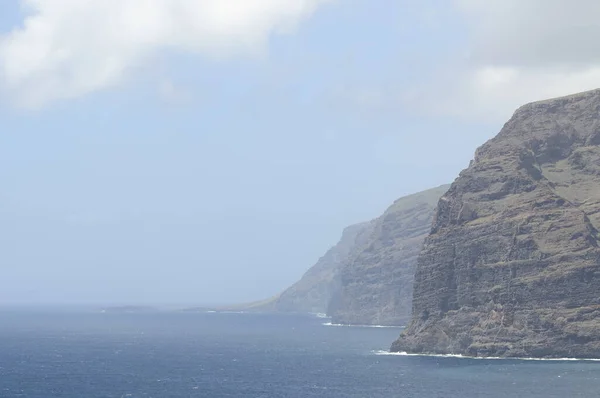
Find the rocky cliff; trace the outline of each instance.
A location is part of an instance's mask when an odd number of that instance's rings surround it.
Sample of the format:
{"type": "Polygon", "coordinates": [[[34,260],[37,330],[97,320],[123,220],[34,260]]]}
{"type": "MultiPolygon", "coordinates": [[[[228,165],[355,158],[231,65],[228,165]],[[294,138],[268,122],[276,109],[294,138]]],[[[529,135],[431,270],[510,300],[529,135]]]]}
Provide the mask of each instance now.
{"type": "Polygon", "coordinates": [[[365,243],[373,228],[373,222],[366,222],[346,227],[339,242],[331,248],[303,275],[301,279],[277,296],[261,306],[263,310],[282,312],[325,313],[334,292],[338,290],[340,285],[340,270],[342,266],[357,247],[362,247],[365,243]]]}
{"type": "Polygon", "coordinates": [[[369,325],[402,325],[407,323],[410,318],[413,279],[417,256],[424,240],[430,229],[435,207],[440,197],[450,187],[446,185],[399,199],[385,211],[381,217],[373,221],[372,230],[363,246],[359,246],[342,267],[340,273],[340,286],[332,300],[328,312],[334,323],[369,325]]]}
{"type": "Polygon", "coordinates": [[[343,232],[340,241],[323,255],[303,276],[300,280],[275,297],[263,301],[216,309],[221,310],[272,312],[325,313],[331,316],[334,323],[362,325],[404,325],[410,318],[413,276],[418,253],[430,228],[436,203],[450,185],[445,185],[399,199],[377,219],[347,227],[343,232]]]}
{"type": "Polygon", "coordinates": [[[534,357],[600,357],[600,251],[598,247],[600,217],[600,90],[525,105],[517,110],[498,135],[478,149],[469,167],[463,171],[439,202],[431,230],[419,257],[414,286],[413,317],[409,326],[392,346],[392,350],[420,353],[453,353],[477,356],[534,357]]]}
{"type": "Polygon", "coordinates": [[[200,312],[213,311],[275,312],[290,313],[326,313],[328,306],[333,295],[340,288],[340,270],[347,260],[359,247],[363,247],[371,233],[374,222],[363,222],[345,228],[338,243],[332,247],[295,283],[276,296],[259,301],[234,305],[205,308],[188,308],[184,311],[200,312]]]}

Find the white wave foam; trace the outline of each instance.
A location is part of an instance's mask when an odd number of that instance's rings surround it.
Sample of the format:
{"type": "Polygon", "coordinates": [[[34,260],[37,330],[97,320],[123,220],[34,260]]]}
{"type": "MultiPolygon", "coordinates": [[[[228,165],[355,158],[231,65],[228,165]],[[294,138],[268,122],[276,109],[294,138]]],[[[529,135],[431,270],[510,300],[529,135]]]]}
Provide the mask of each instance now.
{"type": "Polygon", "coordinates": [[[344,324],[336,324],[329,322],[321,324],[324,326],[344,327],[359,328],[404,328],[404,326],[397,326],[377,325],[364,325],[344,324]]]}
{"type": "Polygon", "coordinates": [[[326,315],[328,314],[322,313],[315,313],[314,315],[318,318],[330,318],[330,317],[326,315]]]}
{"type": "Polygon", "coordinates": [[[466,356],[459,354],[413,354],[405,352],[393,352],[378,350],[380,351],[373,351],[374,355],[394,356],[417,357],[426,357],[449,358],[484,360],[510,360],[533,361],[577,361],[600,362],[600,359],[576,358],[538,358],[516,357],[480,357],[466,356]]]}

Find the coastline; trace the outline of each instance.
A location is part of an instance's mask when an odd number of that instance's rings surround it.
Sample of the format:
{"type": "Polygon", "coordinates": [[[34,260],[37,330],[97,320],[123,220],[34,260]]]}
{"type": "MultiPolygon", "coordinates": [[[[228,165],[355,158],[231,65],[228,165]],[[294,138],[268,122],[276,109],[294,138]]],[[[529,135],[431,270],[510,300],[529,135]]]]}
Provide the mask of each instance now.
{"type": "Polygon", "coordinates": [[[340,324],[328,322],[322,324],[323,326],[344,327],[366,328],[388,328],[403,329],[406,327],[404,326],[382,325],[364,325],[344,324],[340,324]]]}
{"type": "Polygon", "coordinates": [[[459,354],[419,354],[403,352],[393,352],[380,350],[378,351],[373,351],[373,354],[383,356],[392,356],[415,357],[453,358],[460,359],[487,360],[507,360],[530,361],[544,361],[567,362],[567,361],[574,362],[600,362],[600,358],[557,358],[513,357],[481,357],[467,356],[459,354]]]}

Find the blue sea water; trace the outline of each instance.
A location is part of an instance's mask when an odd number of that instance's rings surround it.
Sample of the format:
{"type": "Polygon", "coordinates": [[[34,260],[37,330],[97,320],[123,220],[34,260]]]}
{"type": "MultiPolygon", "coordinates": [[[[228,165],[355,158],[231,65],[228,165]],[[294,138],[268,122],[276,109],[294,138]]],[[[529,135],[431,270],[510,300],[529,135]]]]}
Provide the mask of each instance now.
{"type": "Polygon", "coordinates": [[[397,397],[414,398],[459,397],[463,398],[552,397],[600,397],[600,362],[556,361],[488,360],[380,355],[399,334],[399,329],[324,326],[325,320],[314,317],[240,314],[160,313],[156,314],[115,314],[87,312],[64,312],[0,311],[0,397],[52,398],[57,397],[133,397],[285,397],[294,398],[317,397],[397,397]]]}

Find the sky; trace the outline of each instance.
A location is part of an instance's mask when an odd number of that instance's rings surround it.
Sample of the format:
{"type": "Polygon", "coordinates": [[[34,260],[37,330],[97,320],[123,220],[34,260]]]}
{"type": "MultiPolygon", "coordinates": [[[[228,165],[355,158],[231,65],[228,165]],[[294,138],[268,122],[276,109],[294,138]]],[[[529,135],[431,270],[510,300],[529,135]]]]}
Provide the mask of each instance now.
{"type": "Polygon", "coordinates": [[[340,236],[345,226],[377,217],[398,197],[451,182],[468,163],[477,147],[496,134],[518,106],[531,101],[600,87],[600,2],[589,0],[296,0],[7,0],[0,2],[0,304],[162,304],[195,305],[249,301],[271,296],[297,280],[340,236]]]}

